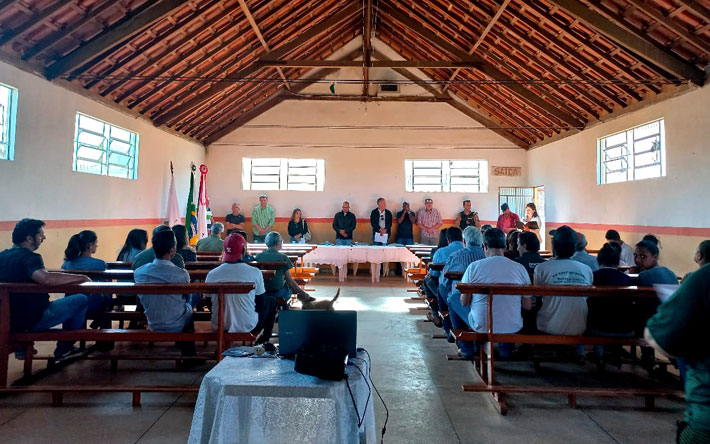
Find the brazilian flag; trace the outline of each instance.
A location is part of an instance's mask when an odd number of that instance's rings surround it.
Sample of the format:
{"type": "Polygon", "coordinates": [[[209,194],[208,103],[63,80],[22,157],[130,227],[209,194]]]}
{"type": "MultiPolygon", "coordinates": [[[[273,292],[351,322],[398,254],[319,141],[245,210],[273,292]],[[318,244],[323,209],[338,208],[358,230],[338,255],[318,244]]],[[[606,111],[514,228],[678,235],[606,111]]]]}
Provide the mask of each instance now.
{"type": "Polygon", "coordinates": [[[196,207],[193,201],[194,189],[194,172],[197,167],[193,164],[191,167],[190,180],[190,185],[186,209],[186,228],[189,241],[191,245],[195,245],[198,239],[197,230],[197,220],[196,207]]]}

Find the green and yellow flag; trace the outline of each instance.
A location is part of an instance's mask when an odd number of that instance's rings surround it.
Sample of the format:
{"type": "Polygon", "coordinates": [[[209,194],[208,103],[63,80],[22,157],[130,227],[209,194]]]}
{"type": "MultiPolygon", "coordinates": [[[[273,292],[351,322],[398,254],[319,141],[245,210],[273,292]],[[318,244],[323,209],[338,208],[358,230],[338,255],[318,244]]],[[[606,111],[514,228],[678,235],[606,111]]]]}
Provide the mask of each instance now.
{"type": "Polygon", "coordinates": [[[190,245],[195,245],[198,241],[196,208],[193,201],[194,189],[194,172],[197,167],[193,164],[191,165],[190,180],[190,185],[186,209],[186,228],[190,245]]]}

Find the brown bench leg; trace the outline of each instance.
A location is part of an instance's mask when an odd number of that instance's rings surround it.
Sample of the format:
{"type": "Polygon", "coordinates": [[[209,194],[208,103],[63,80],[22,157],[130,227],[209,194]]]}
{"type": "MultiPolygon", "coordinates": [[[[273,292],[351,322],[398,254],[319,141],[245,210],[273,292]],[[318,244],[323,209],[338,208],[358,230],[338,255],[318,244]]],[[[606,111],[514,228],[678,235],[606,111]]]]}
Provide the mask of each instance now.
{"type": "Polygon", "coordinates": [[[141,407],[141,392],[139,391],[134,391],[133,393],[132,402],[132,406],[136,408],[139,407],[141,407]]]}
{"type": "Polygon", "coordinates": [[[25,376],[31,376],[32,372],[33,354],[33,343],[31,342],[25,345],[25,356],[23,370],[25,376]]]}
{"type": "Polygon", "coordinates": [[[52,406],[54,407],[58,407],[62,406],[63,402],[63,393],[61,392],[52,392],[52,406]]]}
{"type": "Polygon", "coordinates": [[[577,403],[576,394],[572,393],[569,393],[568,396],[568,403],[570,408],[576,409],[577,407],[577,403]]]}
{"type": "Polygon", "coordinates": [[[5,387],[7,386],[9,360],[8,356],[10,352],[9,336],[10,332],[10,311],[9,293],[3,288],[0,292],[0,386],[5,387]]]}
{"type": "Polygon", "coordinates": [[[655,396],[651,395],[646,395],[645,398],[645,407],[647,410],[651,410],[655,409],[655,396]]]}

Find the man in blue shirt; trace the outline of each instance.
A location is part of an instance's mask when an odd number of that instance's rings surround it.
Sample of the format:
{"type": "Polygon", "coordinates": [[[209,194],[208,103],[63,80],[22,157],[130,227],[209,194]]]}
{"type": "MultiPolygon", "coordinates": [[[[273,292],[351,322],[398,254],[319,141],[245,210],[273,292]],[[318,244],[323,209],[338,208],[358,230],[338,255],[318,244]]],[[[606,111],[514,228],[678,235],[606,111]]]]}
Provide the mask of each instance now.
{"type": "MultiPolygon", "coordinates": [[[[463,236],[460,228],[456,227],[449,227],[446,231],[446,237],[448,244],[446,247],[439,248],[436,250],[432,259],[432,263],[445,263],[451,254],[464,248],[463,243],[463,236]]],[[[436,287],[429,289],[434,293],[437,300],[437,305],[432,305],[431,312],[427,314],[427,318],[440,328],[443,321],[439,315],[439,311],[449,311],[445,299],[443,302],[439,294],[439,288],[441,284],[441,272],[432,269],[429,274],[432,278],[436,278],[436,281],[430,279],[426,284],[431,286],[436,285],[436,287]]]]}
{"type": "MultiPolygon", "coordinates": [[[[175,294],[162,294],[156,295],[140,294],[139,299],[145,310],[145,314],[151,330],[157,332],[181,332],[193,330],[192,320],[193,306],[189,295],[175,294]]],[[[165,230],[155,233],[152,239],[153,248],[157,258],[151,263],[142,266],[135,271],[134,277],[135,283],[190,283],[190,277],[187,271],[177,266],[170,261],[176,253],[176,239],[172,230],[165,230]]],[[[195,355],[195,342],[184,342],[176,344],[181,350],[184,355],[195,355]]]]}

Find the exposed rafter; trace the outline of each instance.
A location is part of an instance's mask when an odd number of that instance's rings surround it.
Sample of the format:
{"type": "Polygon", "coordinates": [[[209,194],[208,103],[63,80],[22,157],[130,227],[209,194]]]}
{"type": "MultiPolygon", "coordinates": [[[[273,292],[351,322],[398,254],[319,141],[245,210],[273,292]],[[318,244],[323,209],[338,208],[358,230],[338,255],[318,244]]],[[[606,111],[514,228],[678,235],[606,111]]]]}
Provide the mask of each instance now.
{"type": "Polygon", "coordinates": [[[380,68],[459,68],[479,68],[483,65],[477,62],[446,60],[437,61],[431,60],[406,60],[386,61],[372,60],[368,63],[367,61],[344,61],[322,60],[262,60],[256,62],[257,65],[268,67],[302,67],[311,68],[316,67],[339,68],[355,68],[359,67],[380,68]]]}
{"type": "Polygon", "coordinates": [[[285,100],[308,101],[326,101],[330,102],[345,101],[356,101],[363,102],[367,101],[380,102],[399,102],[422,103],[446,103],[451,101],[453,99],[444,97],[412,96],[382,96],[376,97],[360,95],[327,95],[318,94],[314,95],[286,95],[285,100]]]}
{"type": "Polygon", "coordinates": [[[547,0],[552,4],[562,9],[592,28],[596,30],[633,53],[668,71],[682,79],[690,80],[699,85],[703,84],[705,76],[704,72],[670,53],[660,49],[647,40],[638,36],[627,29],[612,22],[602,15],[594,11],[584,4],[577,0],[547,0]]]}
{"type": "MultiPolygon", "coordinates": [[[[441,38],[432,32],[423,28],[404,14],[388,6],[382,4],[378,7],[390,17],[396,20],[434,45],[449,53],[454,55],[463,60],[479,63],[481,64],[479,71],[491,78],[498,81],[508,81],[512,79],[508,76],[480,57],[475,55],[471,55],[441,38]]],[[[549,103],[531,91],[519,84],[505,84],[505,87],[509,89],[532,104],[575,128],[580,128],[584,126],[584,123],[567,114],[562,112],[555,106],[549,103]]]]}
{"type": "Polygon", "coordinates": [[[188,0],[164,0],[158,3],[148,2],[130,13],[121,23],[110,27],[106,32],[100,34],[85,44],[60,59],[46,69],[45,74],[47,78],[53,79],[70,72],[83,65],[152,25],[157,21],[162,19],[188,0]]]}
{"type": "Polygon", "coordinates": [[[3,0],[5,1],[0,1],[0,14],[1,14],[8,8],[13,5],[20,2],[18,1],[20,0],[3,0]]]}
{"type": "MultiPolygon", "coordinates": [[[[245,0],[239,0],[240,6],[251,26],[256,35],[263,47],[266,52],[270,52],[271,50],[269,46],[261,32],[258,25],[255,20],[245,0]]],[[[278,73],[283,80],[286,87],[290,89],[290,85],[284,74],[282,69],[278,66],[276,69],[278,73]]]]}
{"type": "Polygon", "coordinates": [[[372,43],[371,39],[372,31],[372,0],[363,0],[365,4],[363,16],[364,18],[363,37],[363,50],[364,54],[363,61],[364,59],[363,69],[363,91],[362,95],[367,98],[369,95],[369,88],[370,84],[369,79],[369,70],[372,58],[372,43]]]}
{"type": "Polygon", "coordinates": [[[25,32],[46,19],[53,14],[69,6],[69,3],[59,2],[44,9],[40,13],[23,23],[19,26],[4,33],[0,37],[0,46],[12,43],[25,32]]]}
{"type": "MultiPolygon", "coordinates": [[[[512,0],[504,0],[504,2],[498,9],[476,41],[469,52],[470,55],[474,54],[477,49],[484,40],[498,20],[510,2],[512,0]]],[[[447,90],[451,82],[455,79],[459,72],[461,68],[457,68],[451,76],[448,83],[443,87],[443,91],[447,90]]]]}

